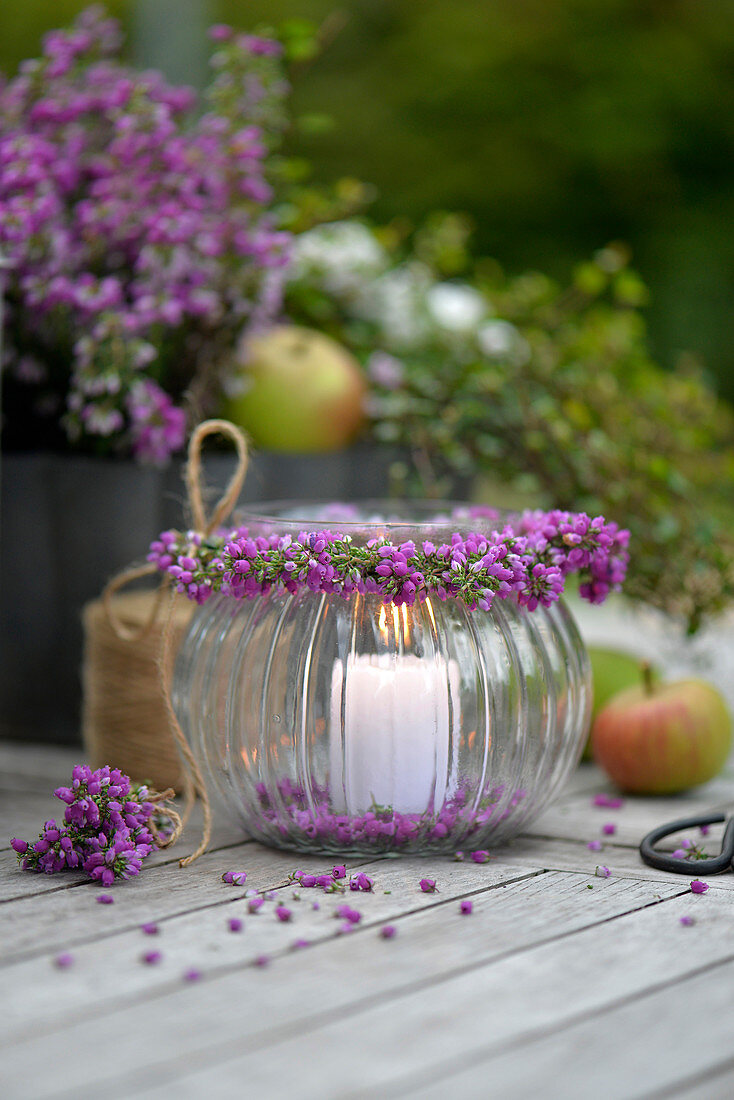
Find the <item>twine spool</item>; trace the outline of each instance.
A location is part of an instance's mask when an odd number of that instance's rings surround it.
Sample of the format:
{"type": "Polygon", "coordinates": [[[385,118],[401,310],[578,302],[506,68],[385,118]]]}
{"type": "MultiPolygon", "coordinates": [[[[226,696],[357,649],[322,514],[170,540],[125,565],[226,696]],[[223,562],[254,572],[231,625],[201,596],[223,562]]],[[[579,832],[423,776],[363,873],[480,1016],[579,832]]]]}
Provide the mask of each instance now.
{"type": "MultiPolygon", "coordinates": [[[[88,603],[83,610],[84,633],[82,735],[92,768],[107,764],[119,768],[136,782],[145,782],[160,790],[171,787],[180,793],[184,788],[184,768],[172,733],[162,692],[158,662],[165,626],[164,622],[154,621],[146,633],[142,628],[150,621],[158,596],[153,591],[116,595],[113,602],[117,621],[137,636],[134,645],[111,622],[102,598],[88,603]]],[[[194,607],[187,600],[178,600],[173,610],[172,643],[176,652],[194,607]]]]}

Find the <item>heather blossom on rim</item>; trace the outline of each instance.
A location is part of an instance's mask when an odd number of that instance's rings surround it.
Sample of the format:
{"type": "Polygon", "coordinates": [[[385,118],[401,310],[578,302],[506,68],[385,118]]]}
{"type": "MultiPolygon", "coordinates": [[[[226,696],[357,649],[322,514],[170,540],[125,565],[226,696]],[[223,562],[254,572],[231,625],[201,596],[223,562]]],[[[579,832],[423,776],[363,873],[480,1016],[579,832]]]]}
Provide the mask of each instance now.
{"type": "Polygon", "coordinates": [[[500,530],[452,535],[450,541],[436,546],[432,541],[393,543],[377,537],[360,546],[351,536],[328,531],[300,531],[296,540],[287,534],[251,535],[244,526],[206,539],[196,532],[166,531],[152,545],[147,559],[173,580],[177,590],[201,605],[217,590],[239,599],[257,597],[277,584],[293,594],[302,588],[348,598],[355,592],[380,594],[386,602],[411,605],[430,596],[459,599],[471,610],[488,610],[494,599],[514,598],[530,611],[560,599],[568,574],[580,573],[579,593],[592,603],[600,603],[623,582],[627,564],[629,534],[604,518],[558,511],[525,512],[500,530]]]}
{"type": "Polygon", "coordinates": [[[213,77],[200,102],[192,88],[169,86],[157,72],[138,72],[120,63],[121,34],[117,23],[96,6],[83,12],[70,30],[47,34],[41,58],[24,62],[15,78],[0,83],[0,249],[14,264],[7,288],[7,366],[13,390],[14,419],[44,416],[50,426],[60,418],[68,438],[103,450],[130,451],[142,460],[160,464],[185,443],[185,416],[181,405],[193,385],[192,399],[206,407],[213,367],[244,326],[267,322],[277,310],[291,236],[279,230],[270,209],[269,154],[284,123],[285,84],[278,41],[214,27],[213,77]]]}

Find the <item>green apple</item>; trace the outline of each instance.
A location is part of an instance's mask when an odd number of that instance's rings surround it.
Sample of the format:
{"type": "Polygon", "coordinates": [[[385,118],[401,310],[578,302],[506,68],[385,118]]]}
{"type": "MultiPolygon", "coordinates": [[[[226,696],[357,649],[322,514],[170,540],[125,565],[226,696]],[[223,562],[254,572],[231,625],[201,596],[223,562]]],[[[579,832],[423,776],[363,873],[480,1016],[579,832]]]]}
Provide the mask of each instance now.
{"type": "Polygon", "coordinates": [[[731,747],[732,735],[731,719],[722,696],[710,684],[697,680],[687,680],[670,683],[655,683],[648,674],[643,683],[615,695],[597,716],[592,729],[592,745],[594,758],[623,791],[642,794],[673,794],[701,784],[716,776],[725,763],[731,747]]]}
{"type": "MultiPolygon", "coordinates": [[[[625,688],[640,684],[641,679],[641,661],[627,652],[601,647],[589,647],[588,652],[592,668],[593,696],[592,723],[600,711],[614,695],[625,688]]],[[[591,742],[589,737],[584,750],[583,759],[591,759],[591,742]]],[[[652,671],[654,677],[658,676],[657,669],[652,671]]]]}
{"type": "Polygon", "coordinates": [[[277,451],[294,452],[322,452],[339,450],[351,442],[364,422],[365,377],[357,360],[344,348],[331,338],[313,330],[297,326],[279,326],[248,340],[237,352],[238,373],[234,381],[242,381],[242,392],[228,398],[222,409],[223,415],[245,430],[256,446],[277,451]]]}

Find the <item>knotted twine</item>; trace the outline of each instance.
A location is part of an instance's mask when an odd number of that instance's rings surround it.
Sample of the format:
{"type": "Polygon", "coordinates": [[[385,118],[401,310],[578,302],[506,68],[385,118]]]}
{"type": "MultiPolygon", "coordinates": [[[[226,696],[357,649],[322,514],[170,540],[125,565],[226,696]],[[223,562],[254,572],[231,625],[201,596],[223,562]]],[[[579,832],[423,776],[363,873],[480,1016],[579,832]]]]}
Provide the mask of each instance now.
{"type": "MultiPolygon", "coordinates": [[[[168,594],[168,604],[165,614],[157,663],[160,688],[169,728],[184,764],[184,810],[181,816],[174,810],[167,810],[173,824],[171,835],[158,840],[159,847],[168,847],[178,840],[188,820],[197,795],[201,803],[203,818],[201,842],[195,851],[178,862],[181,867],[191,864],[207,849],[211,834],[211,802],[199,762],[182,730],[173,706],[171,693],[174,661],[174,614],[179,595],[166,574],[161,580],[149,616],[139,627],[130,626],[121,620],[113,604],[113,597],[129,583],[157,573],[157,568],[152,562],[129,567],[115,576],[104,589],[102,598],[109,625],[119,639],[132,643],[139,642],[152,631],[168,594]]],[[[246,476],[249,458],[246,440],[242,432],[228,420],[212,419],[200,423],[190,437],[185,475],[188,507],[193,530],[204,538],[226,522],[237,502],[246,476]],[[233,442],[237,452],[237,465],[224,491],[208,517],[205,510],[202,471],[202,446],[205,439],[216,434],[227,437],[233,442]]],[[[160,801],[175,794],[171,790],[151,796],[151,801],[160,801]]]]}

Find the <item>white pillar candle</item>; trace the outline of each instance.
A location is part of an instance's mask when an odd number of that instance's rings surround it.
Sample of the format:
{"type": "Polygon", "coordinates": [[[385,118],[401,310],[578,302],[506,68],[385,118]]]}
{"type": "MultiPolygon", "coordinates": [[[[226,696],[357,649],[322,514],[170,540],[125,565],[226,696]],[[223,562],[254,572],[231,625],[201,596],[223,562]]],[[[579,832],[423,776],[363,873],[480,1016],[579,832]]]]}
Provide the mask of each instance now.
{"type": "Polygon", "coordinates": [[[338,660],[333,668],[330,731],[331,790],[333,811],[361,815],[376,803],[402,813],[419,813],[439,810],[448,794],[449,761],[455,763],[460,725],[460,675],[457,663],[440,657],[422,658],[412,654],[349,655],[344,663],[338,660]]]}

